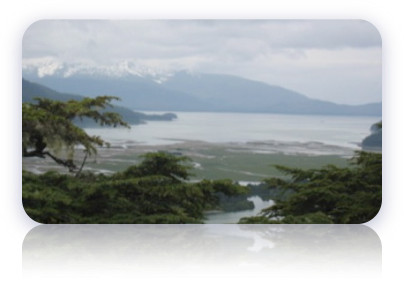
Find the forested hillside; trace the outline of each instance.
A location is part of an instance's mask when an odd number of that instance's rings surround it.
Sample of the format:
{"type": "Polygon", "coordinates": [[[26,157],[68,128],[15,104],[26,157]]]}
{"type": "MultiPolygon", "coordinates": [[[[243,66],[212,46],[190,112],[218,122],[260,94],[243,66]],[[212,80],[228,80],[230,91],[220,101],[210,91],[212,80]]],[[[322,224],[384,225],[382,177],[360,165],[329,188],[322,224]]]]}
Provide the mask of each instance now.
{"type": "Polygon", "coordinates": [[[122,99],[119,105],[143,111],[190,111],[270,113],[293,114],[328,115],[381,116],[382,112],[381,102],[354,106],[350,105],[343,105],[320,100],[312,99],[300,93],[281,87],[230,75],[192,73],[185,71],[181,71],[166,76],[163,80],[157,82],[147,76],[138,76],[131,74],[116,77],[96,74],[79,74],[66,77],[58,75],[38,77],[31,73],[27,74],[27,78],[61,92],[66,92],[94,97],[99,95],[106,94],[120,97],[122,99]]]}
{"type": "MultiPolygon", "coordinates": [[[[35,97],[47,98],[49,99],[62,101],[75,100],[80,100],[84,98],[84,96],[75,94],[65,93],[58,92],[52,89],[36,83],[33,83],[22,78],[22,102],[33,102],[35,97]]],[[[128,108],[120,106],[114,105],[112,106],[107,106],[104,111],[113,111],[119,113],[124,120],[131,125],[142,124],[147,121],[156,120],[165,120],[169,121],[175,119],[176,115],[173,113],[168,113],[164,115],[148,115],[139,112],[135,112],[128,108]]],[[[83,119],[83,121],[76,121],[76,123],[83,127],[98,127],[98,124],[90,119],[83,119]]],[[[98,95],[102,95],[106,93],[101,93],[98,95]]]]}
{"type": "Polygon", "coordinates": [[[368,150],[378,150],[380,151],[382,147],[382,130],[381,125],[382,121],[371,126],[370,130],[371,134],[364,139],[361,144],[363,149],[368,150]]]}

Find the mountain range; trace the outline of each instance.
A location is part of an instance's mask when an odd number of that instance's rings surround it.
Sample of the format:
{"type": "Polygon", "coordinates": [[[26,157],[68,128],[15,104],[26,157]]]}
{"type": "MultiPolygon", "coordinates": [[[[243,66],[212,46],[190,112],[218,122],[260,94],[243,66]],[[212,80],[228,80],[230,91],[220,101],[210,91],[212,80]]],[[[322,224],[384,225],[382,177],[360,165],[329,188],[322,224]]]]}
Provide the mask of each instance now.
{"type": "MultiPolygon", "coordinates": [[[[54,90],[45,86],[22,79],[22,102],[34,102],[35,97],[45,98],[62,101],[75,100],[80,100],[84,98],[84,96],[76,95],[75,94],[61,93],[54,90]]],[[[153,121],[157,120],[170,121],[178,117],[172,113],[167,113],[159,115],[153,115],[135,112],[128,108],[120,106],[113,105],[113,107],[107,107],[104,111],[111,111],[119,113],[123,119],[125,121],[129,124],[133,125],[146,123],[146,121],[153,121]]],[[[99,125],[95,122],[89,119],[83,119],[83,121],[76,121],[76,124],[83,127],[95,127],[99,125]]]]}
{"type": "Polygon", "coordinates": [[[382,103],[373,103],[355,106],[345,105],[309,98],[302,94],[285,88],[234,76],[218,74],[201,74],[188,71],[168,72],[139,67],[135,64],[128,62],[108,67],[97,67],[62,65],[45,68],[44,66],[24,66],[23,71],[24,78],[60,92],[92,97],[100,95],[111,95],[120,97],[121,101],[116,104],[141,111],[190,111],[213,112],[236,112],[292,114],[327,115],[341,115],[382,116],[382,103]]]}

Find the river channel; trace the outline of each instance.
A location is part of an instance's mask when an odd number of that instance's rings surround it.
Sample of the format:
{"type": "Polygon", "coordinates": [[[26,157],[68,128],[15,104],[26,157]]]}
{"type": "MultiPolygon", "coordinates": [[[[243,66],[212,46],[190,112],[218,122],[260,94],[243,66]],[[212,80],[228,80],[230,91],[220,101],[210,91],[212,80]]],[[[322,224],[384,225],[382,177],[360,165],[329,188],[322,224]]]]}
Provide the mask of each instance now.
{"type": "Polygon", "coordinates": [[[275,203],[272,200],[264,201],[258,196],[254,196],[247,199],[253,202],[255,207],[254,209],[234,212],[216,212],[206,213],[205,217],[206,217],[204,223],[209,224],[237,224],[240,218],[245,217],[255,216],[260,213],[262,209],[272,206],[275,203]]]}

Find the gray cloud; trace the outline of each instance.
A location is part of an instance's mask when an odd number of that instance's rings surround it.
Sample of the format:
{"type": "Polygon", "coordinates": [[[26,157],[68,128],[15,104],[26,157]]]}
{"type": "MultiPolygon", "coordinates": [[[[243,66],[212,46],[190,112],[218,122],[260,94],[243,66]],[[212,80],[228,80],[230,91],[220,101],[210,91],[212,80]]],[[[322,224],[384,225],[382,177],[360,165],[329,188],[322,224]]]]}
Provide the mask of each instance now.
{"type": "Polygon", "coordinates": [[[381,36],[373,25],[365,21],[343,20],[303,20],[299,21],[283,20],[157,20],[111,21],[85,20],[48,20],[34,23],[27,29],[22,43],[23,60],[49,56],[68,63],[81,62],[96,64],[109,64],[122,60],[131,60],[155,67],[168,68],[189,69],[206,72],[219,72],[238,75],[294,89],[311,97],[352,104],[381,101],[381,36]]]}

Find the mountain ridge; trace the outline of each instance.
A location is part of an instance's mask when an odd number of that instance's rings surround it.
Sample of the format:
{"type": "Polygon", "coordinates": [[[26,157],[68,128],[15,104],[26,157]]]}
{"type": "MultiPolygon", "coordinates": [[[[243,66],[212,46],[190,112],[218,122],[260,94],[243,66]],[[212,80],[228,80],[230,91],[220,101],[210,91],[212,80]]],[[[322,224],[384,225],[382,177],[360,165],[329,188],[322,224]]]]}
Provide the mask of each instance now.
{"type": "MultiPolygon", "coordinates": [[[[22,81],[22,102],[34,102],[36,97],[62,101],[75,100],[80,100],[85,97],[77,94],[61,93],[40,84],[31,82],[23,78],[22,81]]],[[[177,118],[175,114],[171,113],[167,113],[160,115],[150,115],[138,112],[135,112],[130,109],[121,106],[113,105],[113,107],[109,107],[104,110],[116,112],[121,115],[124,121],[132,125],[144,124],[148,121],[161,120],[170,121],[177,118]]],[[[77,124],[83,127],[98,127],[99,125],[93,121],[89,119],[83,119],[83,122],[77,122],[77,124]]]]}
{"type": "Polygon", "coordinates": [[[116,104],[141,111],[187,111],[210,112],[237,112],[316,115],[343,115],[382,116],[382,103],[369,103],[361,105],[344,105],[310,98],[300,93],[278,86],[271,85],[261,82],[230,75],[216,74],[204,74],[187,71],[170,72],[160,76],[165,78],[156,83],[157,73],[138,75],[134,72],[120,73],[116,76],[110,76],[103,74],[86,74],[77,72],[66,77],[56,72],[52,75],[47,75],[39,77],[33,68],[28,73],[26,68],[22,75],[28,79],[61,92],[90,96],[111,95],[120,97],[122,101],[116,104]]]}

